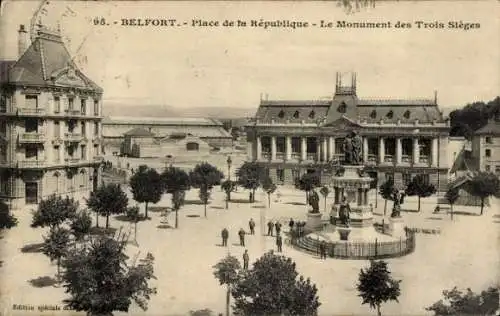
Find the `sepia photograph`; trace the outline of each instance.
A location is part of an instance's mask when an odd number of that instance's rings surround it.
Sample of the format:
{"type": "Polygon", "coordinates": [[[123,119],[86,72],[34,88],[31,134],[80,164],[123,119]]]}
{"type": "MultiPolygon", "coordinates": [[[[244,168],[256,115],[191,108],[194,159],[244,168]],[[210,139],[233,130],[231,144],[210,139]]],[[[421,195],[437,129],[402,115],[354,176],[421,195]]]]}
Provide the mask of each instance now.
{"type": "Polygon", "coordinates": [[[500,315],[500,2],[455,0],[415,1],[353,0],[308,1],[236,1],[8,0],[0,2],[0,315],[84,316],[169,315],[203,316],[458,315],[500,315]]]}

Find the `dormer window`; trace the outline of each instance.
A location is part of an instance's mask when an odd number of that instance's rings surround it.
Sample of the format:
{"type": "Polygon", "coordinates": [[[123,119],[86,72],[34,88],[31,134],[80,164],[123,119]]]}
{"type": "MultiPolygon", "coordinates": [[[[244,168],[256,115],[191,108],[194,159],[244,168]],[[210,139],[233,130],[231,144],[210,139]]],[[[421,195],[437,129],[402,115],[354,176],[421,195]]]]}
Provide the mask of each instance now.
{"type": "Polygon", "coordinates": [[[374,119],[375,117],[376,119],[377,114],[376,110],[372,110],[370,114],[370,117],[374,119]]]}
{"type": "Polygon", "coordinates": [[[405,111],[404,115],[403,113],[404,118],[409,119],[410,117],[410,111],[408,110],[406,111],[405,111]]]}
{"type": "Polygon", "coordinates": [[[285,114],[286,113],[282,110],[281,110],[278,115],[279,118],[284,118],[285,114]]]}
{"type": "Polygon", "coordinates": [[[338,112],[343,113],[347,112],[346,111],[347,106],[345,102],[343,102],[339,105],[338,110],[338,112]]]}
{"type": "Polygon", "coordinates": [[[387,113],[386,117],[390,119],[394,118],[393,117],[393,113],[394,114],[392,110],[391,110],[387,113]]]}
{"type": "Polygon", "coordinates": [[[309,114],[309,118],[314,119],[315,115],[315,113],[313,109],[309,114]]]}
{"type": "Polygon", "coordinates": [[[299,119],[299,111],[295,111],[293,115],[293,118],[297,119],[298,117],[299,119]]]}

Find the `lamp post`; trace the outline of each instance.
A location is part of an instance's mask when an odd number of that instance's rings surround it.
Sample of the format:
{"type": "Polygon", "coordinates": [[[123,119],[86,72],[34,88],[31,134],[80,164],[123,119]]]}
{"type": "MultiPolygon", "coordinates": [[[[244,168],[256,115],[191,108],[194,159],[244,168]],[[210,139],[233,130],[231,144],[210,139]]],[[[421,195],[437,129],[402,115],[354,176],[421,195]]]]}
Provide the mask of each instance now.
{"type": "Polygon", "coordinates": [[[228,172],[228,180],[231,180],[231,172],[230,174],[232,162],[231,156],[228,156],[227,160],[228,172]]]}

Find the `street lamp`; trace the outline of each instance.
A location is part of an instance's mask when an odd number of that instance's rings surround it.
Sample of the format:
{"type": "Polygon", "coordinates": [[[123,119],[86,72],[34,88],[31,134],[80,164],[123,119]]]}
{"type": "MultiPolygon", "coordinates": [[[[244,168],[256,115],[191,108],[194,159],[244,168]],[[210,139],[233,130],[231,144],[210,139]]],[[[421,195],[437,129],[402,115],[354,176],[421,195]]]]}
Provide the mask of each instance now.
{"type": "Polygon", "coordinates": [[[231,174],[230,172],[232,163],[231,156],[228,156],[227,160],[228,172],[228,180],[232,179],[231,178],[231,174]]]}

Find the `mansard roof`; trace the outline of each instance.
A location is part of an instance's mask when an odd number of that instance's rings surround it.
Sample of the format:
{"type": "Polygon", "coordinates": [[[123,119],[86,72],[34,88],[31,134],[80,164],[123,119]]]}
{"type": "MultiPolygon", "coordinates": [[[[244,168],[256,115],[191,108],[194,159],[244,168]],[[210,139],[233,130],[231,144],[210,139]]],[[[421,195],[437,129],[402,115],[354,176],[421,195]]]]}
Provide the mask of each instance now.
{"type": "Polygon", "coordinates": [[[40,30],[37,37],[34,41],[14,65],[10,68],[8,81],[12,83],[41,86],[51,85],[62,86],[67,86],[93,90],[97,92],[102,92],[101,88],[81,72],[73,61],[59,34],[46,30],[40,30]]]}
{"type": "Polygon", "coordinates": [[[153,137],[156,135],[148,131],[143,128],[135,128],[131,130],[123,134],[127,136],[140,137],[153,137]]]}
{"type": "Polygon", "coordinates": [[[297,101],[283,100],[274,100],[270,101],[266,100],[262,100],[261,105],[258,109],[256,115],[257,119],[264,122],[269,122],[273,120],[277,122],[283,122],[298,123],[302,122],[309,123],[316,123],[320,119],[326,117],[331,104],[331,100],[327,101],[319,100],[297,101]]]}
{"type": "Polygon", "coordinates": [[[498,121],[494,119],[490,119],[486,125],[475,131],[474,135],[491,135],[500,136],[500,121],[498,121]]]}

